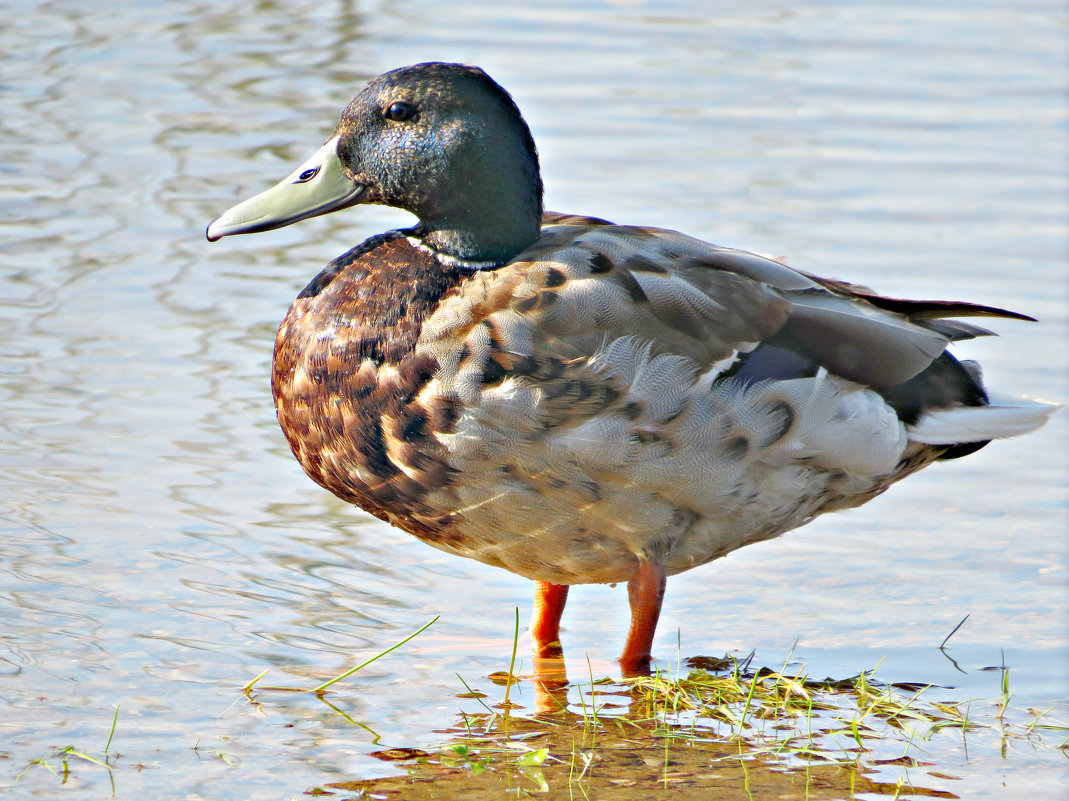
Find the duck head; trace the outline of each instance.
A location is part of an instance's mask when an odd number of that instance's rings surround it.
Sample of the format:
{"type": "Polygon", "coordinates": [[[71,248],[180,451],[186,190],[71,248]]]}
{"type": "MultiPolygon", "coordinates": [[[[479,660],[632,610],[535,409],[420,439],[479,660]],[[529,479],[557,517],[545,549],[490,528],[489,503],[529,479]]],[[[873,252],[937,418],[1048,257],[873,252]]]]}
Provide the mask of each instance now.
{"type": "Polygon", "coordinates": [[[208,226],[207,237],[212,242],[229,235],[265,231],[361,203],[383,204],[408,211],[419,217],[419,225],[410,232],[447,261],[481,267],[503,264],[539,237],[542,208],[542,187],[536,150],[530,131],[510,95],[479,68],[459,64],[425,63],[389,71],[370,82],[347,106],[335,131],[323,146],[279,184],[230,209],[208,226]]]}

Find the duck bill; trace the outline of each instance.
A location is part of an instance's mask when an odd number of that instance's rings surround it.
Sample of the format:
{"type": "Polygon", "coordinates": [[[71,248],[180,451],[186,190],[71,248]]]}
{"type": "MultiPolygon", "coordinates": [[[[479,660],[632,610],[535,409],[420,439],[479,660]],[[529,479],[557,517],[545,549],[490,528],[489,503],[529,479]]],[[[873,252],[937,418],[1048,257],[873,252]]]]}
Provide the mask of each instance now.
{"type": "Polygon", "coordinates": [[[360,203],[364,196],[366,187],[354,181],[346,172],[337,151],[339,137],[335,136],[326,142],[320,149],[282,181],[269,189],[231,208],[208,226],[206,233],[207,239],[214,242],[225,236],[267,231],[360,203]]]}

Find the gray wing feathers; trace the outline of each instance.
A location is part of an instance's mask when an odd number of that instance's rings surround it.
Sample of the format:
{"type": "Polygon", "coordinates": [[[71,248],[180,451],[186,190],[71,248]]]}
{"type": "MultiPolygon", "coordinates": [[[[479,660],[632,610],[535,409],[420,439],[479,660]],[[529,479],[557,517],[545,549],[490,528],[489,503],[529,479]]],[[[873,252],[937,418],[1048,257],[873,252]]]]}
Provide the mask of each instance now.
{"type": "MultiPolygon", "coordinates": [[[[671,353],[689,358],[702,370],[721,364],[767,341],[796,352],[832,373],[857,383],[878,388],[901,384],[921,372],[953,341],[990,334],[986,329],[956,320],[939,319],[963,314],[1020,315],[970,304],[885,299],[855,285],[811,277],[766,257],[716,246],[667,230],[569,222],[546,227],[542,239],[509,265],[474,282],[462,296],[444,304],[442,311],[465,327],[486,319],[494,328],[496,346],[537,359],[539,350],[557,349],[544,355],[573,359],[591,355],[607,342],[634,335],[649,343],[653,353],[671,353]]],[[[438,330],[445,314],[429,322],[427,333],[438,330]]]]}
{"type": "Polygon", "coordinates": [[[852,300],[827,293],[792,296],[791,312],[776,341],[799,349],[831,372],[855,382],[874,387],[889,387],[905,382],[923,370],[944,351],[950,340],[944,333],[914,324],[898,316],[852,300]]]}

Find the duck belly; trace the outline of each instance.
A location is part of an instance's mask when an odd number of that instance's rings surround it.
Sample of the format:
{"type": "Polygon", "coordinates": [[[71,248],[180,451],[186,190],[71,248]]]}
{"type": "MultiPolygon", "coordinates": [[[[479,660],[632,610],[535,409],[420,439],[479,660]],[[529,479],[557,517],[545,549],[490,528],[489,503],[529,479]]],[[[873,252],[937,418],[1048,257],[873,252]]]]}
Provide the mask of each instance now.
{"type": "Polygon", "coordinates": [[[450,486],[434,494],[434,505],[448,510],[452,537],[431,544],[531,578],[558,584],[628,581],[642,560],[663,564],[670,574],[681,572],[807,523],[823,511],[853,507],[874,497],[896,480],[932,460],[923,453],[907,461],[907,438],[897,416],[876,393],[830,376],[744,385],[730,380],[716,381],[690,372],[690,381],[660,386],[663,394],[679,394],[663,403],[641,403],[625,389],[591,416],[568,420],[546,410],[546,388],[515,380],[483,392],[479,402],[463,411],[451,433],[436,436],[456,477],[450,486]]]}

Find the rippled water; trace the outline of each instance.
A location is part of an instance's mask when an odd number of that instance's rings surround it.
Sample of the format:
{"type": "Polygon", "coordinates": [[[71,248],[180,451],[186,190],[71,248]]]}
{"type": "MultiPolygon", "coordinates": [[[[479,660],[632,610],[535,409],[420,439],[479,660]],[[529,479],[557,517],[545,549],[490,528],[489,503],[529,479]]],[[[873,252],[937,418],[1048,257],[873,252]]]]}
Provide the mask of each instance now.
{"type": "MultiPolygon", "coordinates": [[[[684,230],[712,241],[778,255],[803,268],[872,285],[889,294],[970,299],[1037,315],[1040,325],[998,321],[1001,338],[970,343],[965,355],[983,358],[993,387],[1067,401],[1066,15],[1056,1],[741,5],[711,2],[385,3],[14,3],[0,23],[0,577],[0,784],[11,797],[56,797],[59,779],[32,761],[67,745],[100,753],[118,704],[116,797],[290,798],[333,777],[376,775],[386,769],[367,753],[386,744],[427,747],[464,706],[456,673],[477,684],[508,665],[514,607],[528,614],[530,586],[524,580],[436,552],[326,495],[303,476],[276,429],[267,380],[274,329],[293,296],[326,261],[374,232],[407,222],[401,213],[365,207],[268,234],[207,245],[202,228],[219,211],[280,178],[324,139],[344,104],[366,78],[400,65],[433,58],[478,63],[514,93],[540,144],[550,208],[684,230]],[[321,682],[439,615],[443,618],[419,640],[354,677],[334,701],[377,737],[312,700],[283,695],[256,709],[236,690],[266,666],[277,684],[321,682]]],[[[967,459],[932,468],[869,505],[672,580],[655,653],[660,660],[736,649],[775,664],[790,651],[815,674],[849,676],[880,662],[884,678],[959,686],[961,697],[998,698],[998,674],[979,670],[1006,657],[1020,710],[1064,703],[1067,694],[1066,557],[1067,419],[1063,412],[1039,435],[996,444],[967,459]],[[972,616],[950,643],[961,674],[935,648],[965,614],[972,616]]],[[[995,751],[935,754],[964,778],[946,787],[970,798],[1055,797],[1059,764],[1042,755],[995,751]]],[[[566,617],[566,647],[579,675],[609,673],[626,625],[622,589],[580,588],[566,617]]],[[[84,762],[66,780],[64,794],[95,799],[112,792],[105,770],[84,762]]]]}

